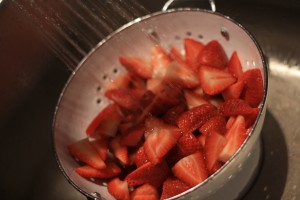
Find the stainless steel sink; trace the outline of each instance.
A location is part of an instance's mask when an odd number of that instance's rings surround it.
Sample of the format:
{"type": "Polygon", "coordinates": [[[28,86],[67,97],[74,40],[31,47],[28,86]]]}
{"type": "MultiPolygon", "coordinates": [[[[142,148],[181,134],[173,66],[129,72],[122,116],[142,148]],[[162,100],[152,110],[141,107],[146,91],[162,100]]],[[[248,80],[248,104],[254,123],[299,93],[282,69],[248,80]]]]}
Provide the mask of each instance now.
{"type": "MultiPolygon", "coordinates": [[[[77,191],[69,184],[60,171],[54,158],[52,146],[52,122],[55,108],[60,92],[71,73],[66,66],[47,44],[35,24],[18,9],[13,1],[3,0],[0,4],[0,92],[1,96],[0,101],[0,157],[1,161],[0,170],[0,189],[1,199],[59,199],[63,200],[72,199],[86,199],[83,195],[77,191]]],[[[245,196],[244,200],[263,200],[272,199],[295,200],[300,197],[300,176],[299,172],[300,158],[300,130],[299,126],[300,118],[300,60],[300,1],[248,0],[240,1],[234,0],[222,1],[216,1],[218,11],[238,21],[254,35],[260,44],[269,62],[269,92],[267,113],[262,133],[263,146],[264,150],[262,167],[253,185],[245,196]]],[[[139,0],[151,13],[160,10],[165,2],[163,1],[139,0]]],[[[93,36],[91,43],[95,45],[102,37],[93,36]]],[[[89,46],[84,47],[88,52],[89,46]]],[[[206,6],[205,2],[201,6],[206,6]]]]}

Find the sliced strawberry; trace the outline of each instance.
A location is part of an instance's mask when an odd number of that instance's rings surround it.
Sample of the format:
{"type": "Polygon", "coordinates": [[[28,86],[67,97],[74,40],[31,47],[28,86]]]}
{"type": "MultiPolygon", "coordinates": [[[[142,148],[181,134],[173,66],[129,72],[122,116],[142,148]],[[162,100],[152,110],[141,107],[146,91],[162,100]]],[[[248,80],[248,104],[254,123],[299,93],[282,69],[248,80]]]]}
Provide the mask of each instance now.
{"type": "Polygon", "coordinates": [[[212,131],[216,131],[221,134],[224,135],[226,131],[226,122],[227,124],[225,117],[224,117],[220,115],[217,115],[211,118],[200,127],[199,130],[203,135],[209,135],[212,131]]]}
{"type": "Polygon", "coordinates": [[[115,136],[110,142],[109,147],[113,154],[122,164],[127,165],[129,164],[129,156],[127,147],[123,145],[121,145],[121,137],[119,136],[115,136]]]}
{"type": "Polygon", "coordinates": [[[152,75],[152,68],[151,64],[144,60],[144,59],[136,57],[134,57],[120,56],[119,59],[120,62],[128,71],[133,73],[141,77],[146,79],[151,77],[152,75]]]}
{"type": "Polygon", "coordinates": [[[145,125],[144,124],[140,124],[131,128],[123,135],[122,135],[120,143],[121,143],[121,145],[129,146],[133,147],[135,146],[141,141],[142,137],[143,136],[146,129],[145,125]]]}
{"type": "Polygon", "coordinates": [[[262,100],[264,92],[262,75],[260,70],[258,69],[251,69],[244,72],[243,77],[243,78],[245,82],[244,92],[243,90],[242,98],[248,102],[252,107],[256,107],[259,105],[262,100]]]}
{"type": "Polygon", "coordinates": [[[236,77],[238,78],[242,77],[243,73],[243,71],[241,63],[238,55],[236,51],[234,51],[230,59],[227,64],[228,70],[231,73],[236,77]]]}
{"type": "Polygon", "coordinates": [[[174,47],[173,46],[170,50],[170,55],[169,57],[173,60],[179,63],[185,63],[185,60],[178,49],[174,47]]]}
{"type": "Polygon", "coordinates": [[[220,110],[223,115],[227,117],[241,115],[251,115],[257,113],[257,109],[259,108],[252,108],[245,100],[239,99],[228,99],[220,106],[220,110]]]}
{"type": "Polygon", "coordinates": [[[168,177],[164,182],[162,188],[162,192],[161,199],[166,199],[174,196],[186,191],[187,190],[191,188],[191,187],[186,184],[177,178],[175,177],[168,177]]]}
{"type": "Polygon", "coordinates": [[[192,154],[201,150],[202,148],[202,147],[198,139],[191,133],[184,133],[179,139],[177,143],[176,148],[178,148],[182,157],[184,157],[188,155],[192,154]]]}
{"type": "Polygon", "coordinates": [[[219,156],[219,160],[225,163],[226,162],[230,159],[232,155],[234,155],[236,151],[240,148],[241,145],[244,141],[247,136],[246,134],[245,121],[244,117],[242,115],[238,115],[230,128],[225,136],[226,137],[227,143],[223,149],[219,156]]]}
{"type": "Polygon", "coordinates": [[[218,158],[223,149],[227,142],[224,136],[215,131],[213,131],[208,134],[206,138],[204,151],[205,153],[205,160],[208,171],[211,172],[214,166],[218,160],[218,158]]]}
{"type": "Polygon", "coordinates": [[[177,126],[176,121],[177,119],[180,115],[182,113],[186,110],[186,108],[185,104],[182,103],[182,104],[177,105],[171,108],[163,115],[162,119],[168,124],[172,125],[177,126]]]}
{"type": "Polygon", "coordinates": [[[158,129],[153,129],[153,126],[151,132],[147,137],[144,143],[144,149],[147,156],[150,161],[155,164],[161,162],[166,154],[175,146],[177,141],[182,134],[179,128],[175,126],[164,124],[158,129]]]}
{"type": "Polygon", "coordinates": [[[118,178],[113,178],[115,179],[110,180],[107,185],[108,192],[116,199],[121,200],[130,200],[130,195],[128,185],[129,184],[125,181],[123,181],[118,178]]]}
{"type": "Polygon", "coordinates": [[[161,91],[163,90],[162,79],[163,78],[149,78],[151,79],[147,79],[147,85],[146,83],[147,90],[149,90],[153,92],[155,94],[156,94],[161,91]]]}
{"type": "Polygon", "coordinates": [[[110,82],[109,83],[105,88],[105,91],[115,89],[123,88],[127,88],[129,86],[130,82],[130,75],[129,73],[125,73],[125,74],[120,75],[115,78],[110,82]]]}
{"type": "Polygon", "coordinates": [[[101,159],[105,161],[107,159],[108,151],[108,139],[104,138],[105,139],[99,139],[91,141],[90,140],[91,145],[95,148],[99,155],[100,155],[101,159]]]}
{"type": "Polygon", "coordinates": [[[197,137],[197,138],[204,149],[206,140],[206,135],[202,134],[197,137]]]}
{"type": "Polygon", "coordinates": [[[219,161],[217,161],[209,172],[209,175],[213,174],[217,171],[223,166],[223,162],[219,161]]]}
{"type": "Polygon", "coordinates": [[[115,136],[119,125],[123,117],[123,115],[118,105],[113,103],[114,104],[110,104],[103,109],[99,113],[93,120],[89,125],[86,130],[86,134],[89,136],[93,137],[98,138],[104,135],[105,136],[115,136]]]}
{"type": "Polygon", "coordinates": [[[258,108],[253,108],[253,112],[250,114],[244,115],[245,119],[245,124],[246,128],[248,128],[253,125],[259,113],[260,109],[258,108]]]}
{"type": "Polygon", "coordinates": [[[196,93],[192,91],[188,90],[184,90],[184,95],[188,108],[191,109],[191,108],[199,106],[203,104],[207,104],[208,103],[203,97],[196,93]]]}
{"type": "Polygon", "coordinates": [[[236,99],[240,97],[244,88],[244,80],[241,78],[239,78],[237,82],[231,85],[226,89],[222,92],[222,96],[224,100],[235,98],[236,99]]]}
{"type": "Polygon", "coordinates": [[[88,178],[98,178],[105,179],[112,178],[116,176],[121,173],[121,168],[115,163],[111,161],[107,161],[106,163],[106,167],[102,169],[96,169],[88,165],[82,166],[75,169],[76,174],[77,173],[83,177],[88,178]]]}
{"type": "Polygon", "coordinates": [[[87,137],[76,142],[71,144],[67,147],[70,153],[73,157],[77,158],[81,161],[97,169],[102,169],[106,167],[106,165],[102,159],[101,158],[97,151],[90,143],[87,137]]]}
{"type": "Polygon", "coordinates": [[[151,50],[151,63],[153,67],[152,78],[160,78],[164,77],[168,69],[169,65],[171,62],[171,60],[165,50],[160,46],[156,45],[151,50]]]}
{"type": "Polygon", "coordinates": [[[199,74],[198,72],[201,87],[203,88],[204,92],[210,95],[213,95],[218,94],[223,91],[231,85],[235,83],[236,82],[236,78],[230,73],[222,70],[211,67],[205,66],[201,66],[199,69],[199,74]]]}
{"type": "Polygon", "coordinates": [[[184,40],[184,44],[185,54],[186,62],[189,66],[194,72],[197,72],[200,64],[198,61],[198,56],[203,49],[204,48],[204,44],[203,44],[199,41],[197,41],[191,38],[185,38],[184,40]]]}
{"type": "Polygon", "coordinates": [[[197,153],[192,154],[181,159],[172,167],[172,171],[176,177],[182,181],[189,186],[193,187],[194,186],[200,183],[205,180],[208,176],[208,173],[205,164],[204,158],[202,153],[201,152],[197,152],[197,153]]]}
{"type": "Polygon", "coordinates": [[[136,169],[127,175],[125,179],[128,183],[129,186],[136,186],[148,183],[156,187],[160,186],[163,182],[167,176],[169,172],[169,168],[166,162],[162,162],[156,165],[150,162],[148,162],[141,166],[136,169]]]}
{"type": "Polygon", "coordinates": [[[146,89],[146,80],[141,77],[136,75],[136,74],[128,72],[130,77],[130,85],[128,86],[129,88],[138,89],[146,89]]]}
{"type": "Polygon", "coordinates": [[[202,50],[198,56],[198,61],[201,65],[205,65],[216,68],[220,69],[224,69],[225,68],[228,61],[228,58],[223,48],[219,42],[215,40],[213,40],[206,44],[205,46],[202,50]]]}
{"type": "Polygon", "coordinates": [[[192,132],[200,127],[210,118],[218,114],[216,113],[218,112],[214,106],[210,104],[203,104],[203,105],[195,107],[185,112],[184,112],[178,117],[177,122],[178,127],[185,133],[190,132],[192,132]]]}
{"type": "Polygon", "coordinates": [[[161,199],[158,197],[160,196],[158,190],[153,186],[149,184],[144,184],[138,187],[132,192],[130,196],[131,196],[131,200],[157,200],[161,199]]]}
{"type": "Polygon", "coordinates": [[[135,155],[135,163],[137,167],[139,167],[148,162],[149,162],[149,160],[146,154],[145,153],[144,148],[142,145],[137,151],[135,155]]]}
{"type": "Polygon", "coordinates": [[[230,129],[230,128],[234,122],[236,117],[234,116],[230,116],[232,117],[229,117],[228,121],[227,119],[226,128],[227,130],[230,129]]]}

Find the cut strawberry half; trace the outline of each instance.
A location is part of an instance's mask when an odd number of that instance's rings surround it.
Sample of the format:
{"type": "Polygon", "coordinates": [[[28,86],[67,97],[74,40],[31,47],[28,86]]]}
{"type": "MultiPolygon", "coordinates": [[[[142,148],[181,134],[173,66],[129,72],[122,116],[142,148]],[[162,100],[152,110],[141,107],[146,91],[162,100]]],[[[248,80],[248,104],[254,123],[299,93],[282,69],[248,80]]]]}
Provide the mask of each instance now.
{"type": "Polygon", "coordinates": [[[204,48],[204,44],[199,41],[195,40],[191,38],[185,38],[184,41],[185,56],[186,62],[191,69],[195,72],[197,72],[200,64],[198,61],[198,56],[203,49],[204,48]]]}
{"type": "Polygon", "coordinates": [[[200,127],[209,119],[214,116],[218,114],[218,112],[214,106],[210,104],[203,104],[203,105],[195,107],[185,112],[184,112],[178,117],[177,122],[178,127],[185,133],[192,132],[199,128],[200,127]]]}
{"type": "Polygon", "coordinates": [[[228,61],[228,58],[223,48],[219,42],[215,40],[213,40],[206,44],[205,46],[201,51],[199,55],[198,56],[198,61],[201,65],[205,65],[216,68],[220,69],[224,69],[225,68],[228,61]]]}
{"type": "Polygon", "coordinates": [[[91,141],[90,140],[91,145],[95,148],[99,155],[100,155],[101,159],[105,161],[107,159],[108,151],[108,139],[106,138],[102,139],[99,139],[91,141]]]}
{"type": "Polygon", "coordinates": [[[172,60],[170,58],[166,52],[161,46],[157,45],[151,49],[151,63],[153,67],[152,78],[160,78],[164,77],[172,60]]]}
{"type": "Polygon", "coordinates": [[[216,163],[218,160],[219,156],[227,142],[224,136],[215,131],[213,131],[208,134],[206,138],[204,151],[205,153],[205,160],[207,168],[209,172],[213,171],[213,168],[216,163]]]}
{"type": "Polygon", "coordinates": [[[227,117],[241,115],[248,115],[257,114],[257,109],[259,108],[252,108],[245,100],[239,99],[228,99],[220,106],[220,110],[223,115],[227,117]]]}
{"type": "Polygon", "coordinates": [[[182,103],[182,104],[177,105],[171,108],[163,115],[162,119],[168,124],[172,125],[177,126],[176,122],[181,113],[183,113],[186,109],[186,105],[182,103]]]}
{"type": "Polygon", "coordinates": [[[149,184],[144,184],[138,187],[130,194],[131,200],[157,200],[161,199],[159,198],[160,196],[158,190],[153,186],[149,184]]]}
{"type": "Polygon", "coordinates": [[[146,86],[147,90],[149,90],[153,92],[155,94],[156,94],[163,90],[162,79],[163,78],[150,78],[152,79],[147,79],[146,86]]]}
{"type": "Polygon", "coordinates": [[[135,158],[135,163],[137,167],[139,167],[148,162],[149,162],[149,160],[144,150],[144,147],[142,146],[136,151],[135,158]]]}
{"type": "Polygon", "coordinates": [[[148,162],[141,166],[136,169],[127,175],[125,179],[127,181],[129,186],[136,186],[148,183],[156,187],[159,187],[163,182],[167,176],[170,170],[166,162],[164,161],[156,165],[150,162],[148,162]]]}
{"type": "Polygon", "coordinates": [[[219,160],[225,163],[226,162],[231,158],[240,147],[244,141],[247,136],[246,131],[245,124],[245,120],[243,116],[242,115],[238,115],[230,128],[225,136],[227,141],[227,143],[223,149],[219,156],[219,160]]]}
{"type": "Polygon", "coordinates": [[[261,71],[258,69],[251,69],[244,72],[243,77],[245,84],[244,90],[242,96],[242,98],[248,102],[252,107],[257,107],[260,103],[262,100],[264,94],[263,81],[261,71]]]}
{"type": "Polygon", "coordinates": [[[224,100],[231,99],[235,98],[236,99],[240,97],[244,88],[244,80],[241,78],[239,78],[237,82],[231,85],[226,89],[222,92],[222,96],[224,100]]]}
{"type": "Polygon", "coordinates": [[[179,139],[177,143],[176,148],[178,148],[181,155],[184,157],[191,154],[195,153],[203,149],[198,139],[191,133],[184,133],[179,139]]]}
{"type": "Polygon", "coordinates": [[[161,199],[166,199],[177,195],[191,188],[191,187],[186,184],[177,178],[175,177],[169,177],[164,181],[162,189],[161,199]]]}
{"type": "Polygon", "coordinates": [[[206,135],[202,134],[197,137],[197,138],[202,146],[203,149],[205,146],[206,139],[206,135]]]}
{"type": "Polygon", "coordinates": [[[169,56],[173,61],[177,61],[176,62],[185,64],[185,60],[178,49],[176,47],[172,47],[170,50],[170,56],[169,56]]]}
{"type": "Polygon", "coordinates": [[[215,173],[217,171],[222,167],[224,163],[220,161],[216,161],[216,162],[212,168],[209,172],[209,175],[211,175],[215,173]]]}
{"type": "Polygon", "coordinates": [[[234,51],[230,59],[227,64],[228,70],[231,73],[236,77],[238,78],[242,77],[243,73],[243,71],[241,63],[238,55],[236,51],[234,51]]]}
{"type": "Polygon", "coordinates": [[[129,156],[127,147],[121,144],[121,136],[115,136],[110,142],[109,147],[115,157],[124,165],[128,165],[129,163],[129,156]]]}
{"type": "Polygon", "coordinates": [[[177,141],[181,136],[182,134],[179,128],[175,126],[164,124],[158,129],[152,129],[151,133],[149,135],[149,131],[143,146],[146,154],[148,158],[151,162],[155,164],[161,162],[167,153],[176,145],[177,141]]]}
{"type": "Polygon", "coordinates": [[[105,91],[115,89],[123,88],[127,88],[129,86],[130,82],[130,75],[129,73],[125,73],[125,74],[120,75],[115,78],[111,81],[107,85],[105,88],[105,91]]]}
{"type": "Polygon", "coordinates": [[[181,159],[172,167],[172,171],[176,177],[182,181],[189,186],[193,187],[194,186],[200,183],[205,180],[208,176],[208,174],[205,163],[203,155],[200,151],[196,153],[192,154],[181,159]]]}
{"type": "Polygon", "coordinates": [[[106,167],[106,165],[102,159],[101,158],[97,151],[90,143],[88,139],[89,138],[85,138],[69,145],[67,147],[70,153],[73,157],[77,158],[81,161],[97,169],[102,169],[106,167]]]}
{"type": "Polygon", "coordinates": [[[141,58],[136,57],[132,57],[120,56],[119,59],[120,62],[128,71],[133,73],[141,77],[146,79],[151,77],[152,75],[152,65],[143,59],[141,58]]]}
{"type": "Polygon", "coordinates": [[[226,131],[226,122],[227,124],[225,117],[224,117],[220,115],[217,115],[211,118],[200,127],[199,130],[203,135],[209,135],[212,131],[216,131],[221,134],[224,135],[226,131]]]}
{"type": "Polygon", "coordinates": [[[121,168],[115,163],[111,161],[107,161],[106,163],[106,167],[102,169],[96,169],[92,167],[89,165],[82,166],[75,169],[75,172],[83,177],[88,178],[100,178],[105,179],[112,178],[116,176],[121,173],[121,168]]]}
{"type": "Polygon", "coordinates": [[[121,141],[121,145],[129,146],[133,147],[137,145],[141,140],[143,136],[146,129],[145,125],[144,124],[140,124],[136,126],[131,128],[123,135],[122,134],[121,141]]]}
{"type": "Polygon", "coordinates": [[[101,111],[99,113],[88,126],[86,130],[86,134],[91,137],[97,138],[101,138],[103,135],[106,136],[115,136],[118,129],[118,127],[123,117],[123,115],[118,105],[114,103],[107,106],[101,111]]]}
{"type": "Polygon", "coordinates": [[[186,90],[184,90],[184,95],[188,108],[190,109],[194,107],[200,106],[201,105],[209,103],[203,98],[203,97],[196,93],[192,91],[186,90]]]}
{"type": "Polygon", "coordinates": [[[129,184],[125,181],[120,180],[118,177],[109,181],[107,185],[108,192],[116,199],[121,200],[130,200],[130,195],[128,185],[129,184]]]}
{"type": "Polygon", "coordinates": [[[222,70],[207,66],[201,66],[199,69],[199,74],[198,72],[200,83],[200,84],[206,94],[213,95],[218,94],[223,91],[231,85],[235,83],[236,82],[236,78],[230,73],[222,70]]]}

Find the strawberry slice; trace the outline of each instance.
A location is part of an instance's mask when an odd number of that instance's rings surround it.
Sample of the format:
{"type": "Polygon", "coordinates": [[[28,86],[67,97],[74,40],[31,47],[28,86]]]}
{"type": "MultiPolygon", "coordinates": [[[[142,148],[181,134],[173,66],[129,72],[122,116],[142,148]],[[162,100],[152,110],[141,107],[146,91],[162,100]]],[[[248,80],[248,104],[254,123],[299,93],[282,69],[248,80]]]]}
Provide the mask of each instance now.
{"type": "Polygon", "coordinates": [[[158,190],[153,186],[149,184],[144,184],[138,187],[130,194],[131,200],[157,200],[161,199],[159,198],[160,196],[158,190]]]}
{"type": "Polygon", "coordinates": [[[191,188],[191,187],[186,184],[177,178],[175,177],[169,177],[164,181],[162,189],[161,199],[166,199],[174,196],[186,191],[187,190],[191,188]]]}
{"type": "Polygon", "coordinates": [[[149,78],[151,79],[147,79],[146,86],[147,90],[149,90],[153,92],[155,94],[156,94],[163,90],[162,79],[163,78],[149,78]]]}
{"type": "Polygon", "coordinates": [[[205,160],[207,168],[211,175],[214,166],[218,160],[219,156],[227,142],[224,136],[220,134],[216,131],[213,131],[208,134],[206,138],[204,151],[205,153],[205,160]]]}
{"type": "Polygon", "coordinates": [[[151,162],[155,164],[161,162],[166,154],[175,146],[177,141],[182,134],[179,128],[175,126],[164,124],[162,126],[157,129],[153,129],[153,127],[152,126],[150,131],[149,131],[143,146],[144,146],[144,149],[147,156],[150,161],[151,162]]]}
{"type": "Polygon", "coordinates": [[[223,166],[223,162],[219,161],[216,161],[216,162],[212,168],[209,172],[209,175],[211,175],[215,173],[217,171],[223,166]]]}
{"type": "Polygon", "coordinates": [[[260,109],[258,108],[253,108],[253,112],[250,114],[244,115],[245,119],[245,124],[246,128],[248,128],[253,125],[259,113],[260,109]]]}
{"type": "Polygon", "coordinates": [[[171,108],[163,115],[162,119],[168,124],[172,125],[177,126],[176,121],[182,112],[183,113],[186,109],[186,105],[182,103],[182,104],[177,105],[171,108]]]}
{"type": "Polygon", "coordinates": [[[238,78],[242,77],[243,73],[243,71],[241,63],[238,55],[236,51],[234,51],[230,59],[227,64],[228,70],[231,73],[236,77],[238,78]]]}
{"type": "Polygon", "coordinates": [[[203,104],[207,104],[208,102],[200,95],[192,91],[186,90],[184,90],[184,95],[188,108],[191,109],[191,108],[199,106],[203,104]]]}
{"type": "Polygon", "coordinates": [[[200,143],[203,148],[205,147],[206,137],[206,135],[202,134],[198,136],[197,139],[198,139],[200,143]]]}
{"type": "Polygon", "coordinates": [[[134,57],[120,56],[119,59],[120,63],[130,72],[136,74],[136,75],[146,79],[151,77],[152,75],[152,65],[143,59],[142,58],[134,57]]]}
{"type": "Polygon", "coordinates": [[[75,172],[82,176],[82,177],[89,178],[100,178],[105,179],[112,178],[116,176],[121,173],[121,168],[115,163],[111,161],[107,161],[106,163],[106,167],[102,169],[96,169],[88,165],[82,166],[75,169],[75,172]]]}
{"type": "Polygon", "coordinates": [[[135,163],[137,167],[139,167],[148,162],[149,162],[149,160],[146,154],[145,155],[144,147],[142,146],[136,151],[135,158],[135,163]]]}
{"type": "Polygon", "coordinates": [[[153,67],[152,76],[152,78],[160,78],[164,77],[172,60],[170,58],[166,52],[161,46],[157,45],[151,49],[151,63],[153,67]]]}
{"type": "Polygon", "coordinates": [[[170,170],[166,162],[164,160],[163,162],[156,164],[156,165],[150,162],[148,162],[141,166],[136,169],[127,175],[125,179],[128,183],[129,186],[136,186],[148,183],[156,187],[159,187],[163,182],[167,176],[170,170]]]}
{"type": "Polygon", "coordinates": [[[133,127],[128,130],[126,134],[122,135],[121,140],[121,145],[129,146],[133,147],[135,146],[141,141],[142,137],[143,136],[146,129],[145,125],[144,124],[140,124],[138,125],[133,127]]]}
{"type": "Polygon", "coordinates": [[[249,104],[249,105],[253,107],[257,107],[259,105],[262,100],[264,92],[262,75],[260,70],[258,69],[251,69],[244,72],[243,77],[245,84],[244,90],[242,95],[242,99],[246,100],[249,104]]]}
{"type": "Polygon", "coordinates": [[[202,126],[207,120],[216,115],[217,115],[218,112],[214,106],[210,104],[204,104],[199,106],[198,106],[191,109],[185,112],[184,112],[178,117],[177,122],[178,127],[185,133],[192,132],[202,126]]]}
{"type": "Polygon", "coordinates": [[[169,57],[172,58],[170,59],[179,63],[185,64],[185,60],[178,49],[176,47],[172,47],[170,50],[170,54],[169,57]]]}
{"type": "Polygon", "coordinates": [[[241,78],[239,78],[237,82],[231,85],[226,89],[222,92],[222,96],[224,100],[235,98],[236,99],[240,97],[244,88],[244,80],[241,78]]]}
{"type": "Polygon", "coordinates": [[[203,49],[204,48],[204,44],[199,41],[195,40],[191,38],[185,38],[184,41],[185,56],[186,62],[191,69],[195,72],[197,72],[200,64],[198,61],[198,56],[203,49]]]}
{"type": "Polygon", "coordinates": [[[247,136],[246,131],[245,124],[245,120],[243,116],[242,115],[238,115],[230,128],[225,136],[227,141],[227,143],[221,152],[219,156],[219,160],[225,163],[226,162],[231,158],[240,147],[244,141],[247,136]]]}
{"type": "Polygon", "coordinates": [[[114,103],[110,104],[103,109],[99,113],[88,126],[86,130],[86,134],[91,137],[97,138],[101,138],[103,135],[106,136],[115,136],[119,125],[123,117],[123,115],[118,105],[114,103]]]}
{"type": "Polygon", "coordinates": [[[228,99],[220,106],[220,110],[223,115],[227,117],[241,115],[248,115],[257,114],[257,109],[259,108],[252,108],[247,102],[247,101],[240,99],[228,99]]]}
{"type": "Polygon", "coordinates": [[[206,168],[204,159],[203,154],[202,152],[199,152],[192,154],[181,159],[172,167],[172,171],[176,177],[182,181],[189,186],[193,187],[194,186],[200,183],[205,180],[208,176],[208,173],[206,168]]]}
{"type": "Polygon", "coordinates": [[[116,77],[107,84],[105,88],[105,91],[115,89],[124,88],[124,89],[128,87],[130,83],[130,75],[127,71],[127,73],[120,75],[116,77]]]}
{"type": "Polygon", "coordinates": [[[67,147],[70,153],[73,157],[77,158],[81,161],[97,169],[102,169],[106,167],[106,165],[102,159],[101,158],[97,151],[90,143],[87,137],[76,142],[71,144],[67,147]]]}
{"type": "Polygon", "coordinates": [[[206,44],[198,56],[198,61],[201,65],[205,65],[216,68],[220,69],[224,69],[225,68],[228,61],[228,58],[223,48],[219,42],[215,40],[213,40],[206,44]]]}
{"type": "Polygon", "coordinates": [[[217,115],[211,118],[200,127],[199,130],[202,134],[207,136],[208,135],[213,131],[216,131],[221,134],[224,135],[226,131],[226,122],[227,124],[225,117],[220,115],[217,115]]]}
{"type": "Polygon", "coordinates": [[[129,184],[125,181],[123,181],[118,178],[113,178],[115,179],[110,180],[107,185],[108,192],[116,199],[121,200],[130,200],[130,195],[128,185],[129,184]]]}
{"type": "Polygon", "coordinates": [[[198,75],[199,75],[200,84],[206,94],[213,95],[217,94],[223,91],[231,85],[235,83],[236,82],[236,78],[230,73],[222,70],[211,67],[205,66],[200,66],[199,71],[198,75]]]}
{"type": "Polygon", "coordinates": [[[128,150],[126,146],[121,145],[121,136],[115,136],[110,142],[109,147],[112,152],[114,155],[122,164],[127,165],[131,162],[129,162],[129,157],[128,150]]]}
{"type": "Polygon", "coordinates": [[[99,139],[91,141],[90,142],[91,145],[95,148],[99,155],[100,155],[101,159],[105,161],[107,159],[108,151],[108,139],[104,138],[105,139],[99,139]]]}

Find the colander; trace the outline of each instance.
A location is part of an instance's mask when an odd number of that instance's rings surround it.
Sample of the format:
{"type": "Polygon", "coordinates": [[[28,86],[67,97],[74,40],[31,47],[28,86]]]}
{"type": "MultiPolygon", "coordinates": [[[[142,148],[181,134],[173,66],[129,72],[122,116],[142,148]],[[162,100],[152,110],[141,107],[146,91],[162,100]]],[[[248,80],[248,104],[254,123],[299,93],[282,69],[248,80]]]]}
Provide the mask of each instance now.
{"type": "Polygon", "coordinates": [[[203,182],[183,193],[170,199],[205,199],[212,200],[236,199],[242,197],[252,183],[260,165],[262,149],[260,135],[266,111],[267,81],[267,66],[260,48],[253,36],[237,22],[219,13],[200,9],[184,8],[180,9],[173,9],[162,12],[157,12],[135,20],[118,29],[97,45],[81,62],[71,76],[62,92],[56,109],[53,127],[53,137],[56,159],[61,170],[69,183],[88,198],[109,200],[114,198],[108,192],[104,183],[98,181],[83,178],[73,171],[79,164],[69,155],[66,146],[86,137],[85,129],[95,116],[110,102],[104,95],[104,87],[117,76],[125,72],[117,58],[122,55],[132,55],[141,57],[150,60],[150,48],[156,43],[167,49],[174,47],[182,50],[183,38],[188,37],[194,38],[204,43],[214,39],[218,40],[224,48],[227,55],[231,55],[233,51],[237,50],[244,69],[259,68],[263,74],[264,86],[264,94],[259,115],[254,124],[251,132],[237,153],[214,174],[203,182]]]}

